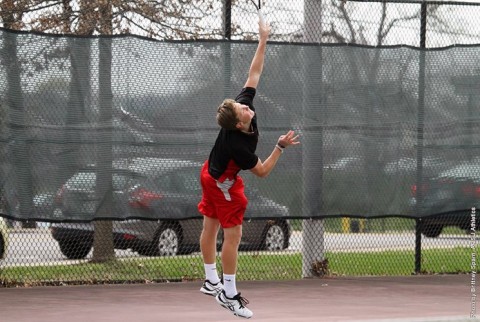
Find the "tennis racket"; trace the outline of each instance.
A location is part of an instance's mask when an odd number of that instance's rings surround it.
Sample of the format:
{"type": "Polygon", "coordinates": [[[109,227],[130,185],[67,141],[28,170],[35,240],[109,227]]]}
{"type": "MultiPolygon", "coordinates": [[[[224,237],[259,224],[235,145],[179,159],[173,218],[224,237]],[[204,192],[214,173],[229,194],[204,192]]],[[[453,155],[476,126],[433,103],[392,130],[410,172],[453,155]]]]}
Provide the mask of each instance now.
{"type": "Polygon", "coordinates": [[[252,0],[251,1],[255,6],[257,10],[258,15],[260,22],[260,23],[264,24],[265,22],[265,21],[261,8],[261,0],[258,0],[258,3],[255,2],[257,1],[252,0]]]}

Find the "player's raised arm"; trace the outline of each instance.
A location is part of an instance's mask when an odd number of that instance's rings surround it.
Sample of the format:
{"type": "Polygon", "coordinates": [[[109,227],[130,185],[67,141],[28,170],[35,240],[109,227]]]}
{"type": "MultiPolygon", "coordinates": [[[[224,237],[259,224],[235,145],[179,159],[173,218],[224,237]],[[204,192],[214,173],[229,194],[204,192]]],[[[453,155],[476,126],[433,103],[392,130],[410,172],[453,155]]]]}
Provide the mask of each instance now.
{"type": "Polygon", "coordinates": [[[270,31],[270,24],[263,22],[259,22],[259,42],[254,56],[251,63],[249,71],[248,78],[244,86],[245,87],[250,87],[257,88],[263,69],[264,63],[264,58],[266,49],[266,45],[270,31]]]}

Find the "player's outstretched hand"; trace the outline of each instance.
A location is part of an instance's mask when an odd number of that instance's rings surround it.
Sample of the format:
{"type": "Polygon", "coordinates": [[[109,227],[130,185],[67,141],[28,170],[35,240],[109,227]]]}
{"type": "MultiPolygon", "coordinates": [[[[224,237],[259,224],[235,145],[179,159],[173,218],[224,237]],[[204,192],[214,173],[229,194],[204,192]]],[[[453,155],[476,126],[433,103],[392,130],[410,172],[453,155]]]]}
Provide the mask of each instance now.
{"type": "Polygon", "coordinates": [[[281,135],[278,140],[277,143],[281,146],[286,148],[287,147],[291,145],[295,145],[300,144],[299,139],[299,135],[295,135],[295,133],[292,129],[285,134],[286,135],[281,135]]]}

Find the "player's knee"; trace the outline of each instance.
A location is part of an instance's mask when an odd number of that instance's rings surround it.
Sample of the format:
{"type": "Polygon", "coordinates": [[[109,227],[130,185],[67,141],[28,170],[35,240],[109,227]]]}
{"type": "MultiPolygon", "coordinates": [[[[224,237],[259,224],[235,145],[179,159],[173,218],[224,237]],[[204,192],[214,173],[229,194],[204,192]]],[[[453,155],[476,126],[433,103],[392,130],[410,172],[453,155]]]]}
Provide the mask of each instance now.
{"type": "Polygon", "coordinates": [[[224,229],[224,243],[228,243],[234,245],[239,245],[242,237],[242,231],[241,226],[236,226],[232,228],[224,229]]]}

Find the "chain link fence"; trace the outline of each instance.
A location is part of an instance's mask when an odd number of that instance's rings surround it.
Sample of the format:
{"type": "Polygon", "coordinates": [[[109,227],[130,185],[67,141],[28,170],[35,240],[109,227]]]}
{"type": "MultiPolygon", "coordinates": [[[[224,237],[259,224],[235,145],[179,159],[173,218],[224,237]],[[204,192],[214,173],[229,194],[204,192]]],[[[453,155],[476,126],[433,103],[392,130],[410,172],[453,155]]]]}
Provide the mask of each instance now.
{"type": "MultiPolygon", "coordinates": [[[[226,96],[232,96],[241,86],[255,46],[258,15],[250,1],[167,1],[151,4],[138,0],[135,6],[112,0],[106,7],[86,1],[72,1],[63,6],[40,1],[5,1],[0,4],[2,63],[0,87],[2,190],[0,232],[0,281],[4,286],[73,283],[114,283],[204,279],[198,243],[202,221],[196,210],[200,187],[197,173],[208,154],[217,130],[209,112],[226,96]],[[111,106],[101,99],[110,96],[102,78],[105,48],[112,48],[111,106]],[[98,207],[98,196],[107,196],[108,207],[98,207]],[[170,199],[167,207],[159,202],[166,190],[170,199]],[[20,66],[16,74],[9,67],[20,66]],[[15,82],[19,91],[10,90],[15,82]]],[[[274,141],[285,129],[294,128],[302,134],[302,149],[284,153],[275,173],[263,181],[245,173],[250,201],[239,261],[238,279],[292,279],[338,275],[408,275],[414,273],[470,273],[472,252],[476,252],[475,227],[480,188],[479,120],[476,106],[478,35],[475,11],[480,9],[476,3],[329,1],[277,1],[264,1],[263,12],[272,29],[265,71],[256,101],[262,133],[258,154],[267,156],[274,141]]]]}

